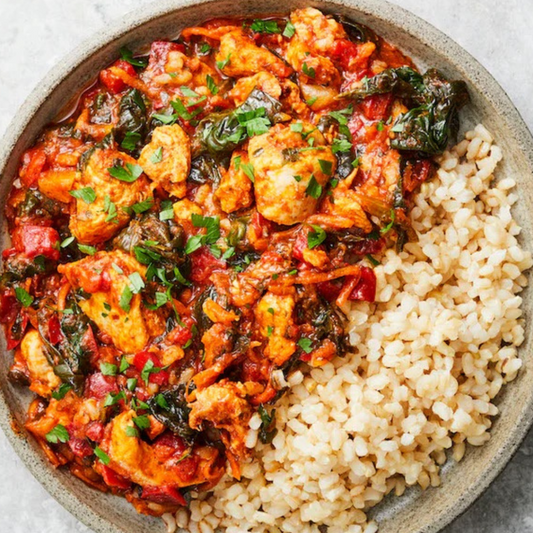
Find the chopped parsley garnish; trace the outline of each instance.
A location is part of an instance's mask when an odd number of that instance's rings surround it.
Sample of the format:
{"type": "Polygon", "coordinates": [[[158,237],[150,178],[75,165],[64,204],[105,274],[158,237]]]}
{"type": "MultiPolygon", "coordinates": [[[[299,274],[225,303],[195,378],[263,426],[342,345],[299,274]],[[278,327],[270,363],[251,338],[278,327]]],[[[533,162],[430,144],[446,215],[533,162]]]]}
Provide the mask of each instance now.
{"type": "Polygon", "coordinates": [[[136,132],[127,132],[122,142],[121,143],[121,147],[127,150],[131,151],[135,150],[137,144],[141,141],[141,137],[140,133],[136,132]]]}
{"type": "Polygon", "coordinates": [[[310,67],[304,62],[302,66],[302,70],[305,75],[309,77],[314,79],[316,74],[315,71],[316,70],[312,67],[310,67]]]}
{"type": "Polygon", "coordinates": [[[94,449],[94,453],[98,458],[104,465],[108,465],[110,463],[110,459],[108,455],[102,450],[97,446],[94,449]]]}
{"type": "Polygon", "coordinates": [[[126,400],[126,397],[124,391],[120,391],[119,393],[108,393],[106,396],[104,403],[104,407],[107,407],[112,406],[116,404],[121,400],[126,400]]]}
{"type": "Polygon", "coordinates": [[[138,430],[133,426],[128,426],[125,428],[125,432],[126,436],[131,437],[137,438],[139,435],[138,430]]]}
{"type": "Polygon", "coordinates": [[[140,177],[143,172],[143,168],[136,164],[126,163],[125,166],[121,166],[122,161],[120,163],[116,163],[114,166],[107,169],[110,175],[123,182],[131,183],[135,181],[140,177]]]}
{"type": "Polygon", "coordinates": [[[163,394],[160,393],[156,396],[155,400],[158,406],[162,408],[162,409],[169,410],[169,405],[163,394]]]}
{"type": "Polygon", "coordinates": [[[169,114],[171,115],[163,114],[154,114],[151,116],[164,124],[169,125],[171,125],[175,123],[179,115],[175,114],[169,114]]]}
{"type": "Polygon", "coordinates": [[[307,354],[311,353],[313,350],[312,345],[312,341],[307,338],[303,337],[299,339],[298,343],[297,343],[300,348],[307,354]]]}
{"type": "Polygon", "coordinates": [[[70,237],[68,237],[61,242],[60,247],[63,248],[67,247],[76,239],[72,236],[70,237]]]}
{"type": "Polygon", "coordinates": [[[35,298],[31,295],[24,289],[20,287],[16,287],[15,289],[15,293],[17,300],[21,303],[23,307],[28,307],[33,303],[34,299],[35,298]]]}
{"type": "Polygon", "coordinates": [[[65,443],[69,441],[69,434],[65,426],[58,424],[49,432],[45,436],[46,440],[51,443],[57,444],[58,442],[65,443]]]}
{"type": "Polygon", "coordinates": [[[274,309],[271,307],[270,306],[267,310],[270,314],[274,315],[274,309]]]}
{"type": "Polygon", "coordinates": [[[153,206],[154,202],[153,198],[149,198],[145,200],[134,204],[131,207],[135,213],[139,214],[149,210],[153,206]]]}
{"type": "Polygon", "coordinates": [[[321,196],[323,188],[322,187],[316,180],[314,176],[315,175],[312,175],[307,186],[306,191],[306,195],[310,196],[313,198],[317,199],[321,196]]]}
{"type": "Polygon", "coordinates": [[[211,49],[212,49],[210,45],[207,43],[202,43],[201,47],[200,48],[200,53],[205,54],[206,54],[210,53],[211,49]]]}
{"type": "Polygon", "coordinates": [[[105,362],[101,362],[100,365],[100,369],[103,375],[108,376],[115,376],[117,373],[117,366],[114,364],[109,363],[105,362]]]}
{"type": "Polygon", "coordinates": [[[252,137],[256,135],[260,135],[267,132],[271,124],[270,120],[266,115],[266,111],[264,107],[259,107],[259,108],[246,111],[237,111],[236,116],[240,125],[245,126],[248,137],[252,137]]]}
{"type": "Polygon", "coordinates": [[[208,74],[206,77],[206,84],[212,95],[216,95],[218,93],[219,89],[216,84],[212,77],[208,74]]]}
{"type": "Polygon", "coordinates": [[[300,122],[296,123],[294,123],[290,125],[290,127],[291,131],[298,132],[302,132],[303,130],[303,124],[300,122]]]}
{"type": "Polygon", "coordinates": [[[121,295],[119,302],[120,307],[126,312],[129,313],[129,312],[131,308],[131,301],[133,297],[133,294],[129,286],[125,286],[121,295]]]}
{"type": "Polygon", "coordinates": [[[57,390],[52,392],[52,397],[57,400],[60,400],[65,397],[65,396],[69,390],[72,390],[73,386],[67,383],[62,383],[57,390]]]}
{"type": "Polygon", "coordinates": [[[130,287],[131,291],[133,294],[137,294],[141,292],[141,291],[145,286],[145,284],[139,272],[133,272],[128,278],[131,284],[130,287]]]}
{"type": "Polygon", "coordinates": [[[96,249],[94,246],[86,245],[78,243],[78,247],[81,252],[91,256],[95,254],[96,253],[96,249]]]}
{"type": "Polygon", "coordinates": [[[384,125],[383,121],[379,121],[376,125],[376,129],[379,131],[382,131],[384,129],[384,125]]]}
{"type": "Polygon", "coordinates": [[[250,163],[242,163],[240,166],[245,175],[249,178],[252,183],[255,183],[255,177],[254,168],[252,164],[250,163]]]}
{"type": "Polygon", "coordinates": [[[267,337],[271,337],[273,333],[273,326],[267,326],[267,337]]]}
{"type": "Polygon", "coordinates": [[[350,151],[352,147],[352,143],[346,139],[343,139],[335,138],[331,147],[334,154],[338,152],[346,152],[350,151]]]}
{"type": "Polygon", "coordinates": [[[199,114],[203,112],[203,108],[199,107],[189,112],[187,108],[197,104],[206,99],[202,97],[194,101],[189,101],[187,107],[185,105],[181,100],[177,99],[171,102],[171,105],[176,112],[179,117],[186,121],[190,121],[199,114]]]}
{"type": "Polygon", "coordinates": [[[391,230],[394,225],[395,221],[395,212],[393,208],[390,213],[390,222],[384,228],[380,229],[380,233],[383,235],[387,233],[391,230]]]}
{"type": "Polygon", "coordinates": [[[96,193],[93,188],[89,187],[79,189],[75,190],[69,192],[69,194],[75,198],[83,200],[85,203],[89,204],[93,203],[96,199],[96,193]]]}
{"type": "Polygon", "coordinates": [[[117,218],[117,211],[115,203],[111,201],[111,199],[109,195],[105,195],[104,200],[104,211],[109,214],[105,217],[105,222],[113,221],[113,220],[117,218]]]}
{"type": "Polygon", "coordinates": [[[370,254],[366,254],[366,257],[369,261],[374,267],[379,265],[380,263],[381,262],[376,259],[370,254]]]}
{"type": "Polygon", "coordinates": [[[150,157],[150,161],[154,164],[157,164],[161,162],[163,157],[163,149],[162,147],[158,147],[152,154],[150,157]]]}
{"type": "Polygon", "coordinates": [[[159,219],[163,221],[168,220],[174,218],[174,214],[172,202],[169,200],[164,200],[161,204],[161,210],[159,214],[159,219]]]}
{"type": "Polygon", "coordinates": [[[291,21],[288,21],[282,34],[283,36],[288,38],[290,39],[295,33],[295,27],[291,21]]]}
{"type": "Polygon", "coordinates": [[[221,61],[217,61],[216,64],[217,68],[221,70],[223,70],[231,61],[231,53],[229,53],[225,59],[221,61]]]}
{"type": "Polygon", "coordinates": [[[315,104],[318,98],[319,97],[313,97],[306,100],[306,104],[311,107],[312,106],[315,104]]]}
{"type": "Polygon", "coordinates": [[[220,221],[219,217],[206,217],[193,213],[191,216],[192,225],[198,228],[206,228],[206,234],[202,237],[205,237],[203,241],[204,244],[214,244],[220,237],[220,221]]]}
{"type": "Polygon", "coordinates": [[[150,359],[148,359],[143,368],[141,372],[141,377],[145,383],[148,386],[150,374],[159,372],[160,370],[159,368],[155,367],[154,362],[150,359]]]}
{"type": "Polygon", "coordinates": [[[146,429],[150,427],[150,420],[148,416],[146,415],[139,415],[141,416],[133,417],[133,421],[136,426],[141,430],[146,429]]]}
{"type": "Polygon", "coordinates": [[[132,392],[134,391],[137,385],[137,379],[135,378],[129,378],[128,380],[127,378],[126,386],[129,391],[132,392]]]}
{"type": "Polygon", "coordinates": [[[404,124],[400,123],[393,125],[392,128],[389,130],[392,132],[399,133],[403,131],[404,129],[404,124]]]}
{"type": "Polygon", "coordinates": [[[148,64],[148,57],[134,57],[132,51],[125,47],[120,48],[121,59],[129,63],[134,66],[145,68],[148,64]]]}
{"type": "Polygon", "coordinates": [[[130,367],[130,365],[126,358],[123,356],[122,356],[119,367],[119,372],[122,373],[130,367]]]}
{"type": "Polygon", "coordinates": [[[321,227],[317,225],[311,225],[313,230],[308,232],[307,237],[308,249],[312,249],[320,245],[325,240],[327,235],[325,231],[321,227]]]}
{"type": "Polygon", "coordinates": [[[323,173],[329,176],[331,176],[332,172],[333,164],[331,161],[324,160],[322,159],[318,159],[318,162],[323,173]]]}
{"type": "Polygon", "coordinates": [[[250,27],[255,33],[259,33],[276,34],[281,33],[281,30],[278,25],[277,21],[259,20],[254,20],[250,27]]]}

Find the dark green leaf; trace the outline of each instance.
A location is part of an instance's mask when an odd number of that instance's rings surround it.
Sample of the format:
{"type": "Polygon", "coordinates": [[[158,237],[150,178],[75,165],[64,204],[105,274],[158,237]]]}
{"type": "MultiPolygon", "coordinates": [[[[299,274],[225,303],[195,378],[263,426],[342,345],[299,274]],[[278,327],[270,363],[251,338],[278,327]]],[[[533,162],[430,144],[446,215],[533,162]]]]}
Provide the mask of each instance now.
{"type": "Polygon", "coordinates": [[[145,68],[148,64],[148,57],[134,57],[132,51],[126,47],[122,47],[120,50],[121,58],[129,63],[134,66],[145,68]]]}
{"type": "Polygon", "coordinates": [[[321,227],[317,225],[312,225],[313,230],[308,232],[307,237],[308,249],[312,249],[320,245],[325,240],[327,235],[325,231],[321,227]]]}
{"type": "Polygon", "coordinates": [[[46,441],[56,444],[59,442],[64,443],[68,442],[70,438],[67,430],[64,425],[58,424],[49,432],[45,435],[46,441]]]}
{"type": "Polygon", "coordinates": [[[307,354],[311,353],[313,350],[312,346],[312,342],[309,338],[301,337],[297,343],[300,348],[307,354]]]}
{"type": "Polygon", "coordinates": [[[23,307],[28,307],[33,303],[34,299],[35,298],[31,295],[24,289],[20,287],[16,287],[15,292],[17,300],[21,303],[23,307]]]}
{"type": "Polygon", "coordinates": [[[97,446],[94,449],[94,453],[98,458],[104,465],[108,465],[110,463],[110,459],[108,455],[102,450],[97,446]]]}
{"type": "Polygon", "coordinates": [[[93,188],[89,187],[79,189],[75,190],[69,192],[69,194],[75,198],[83,200],[85,203],[89,204],[93,203],[96,199],[96,193],[93,188]]]}
{"type": "Polygon", "coordinates": [[[316,199],[317,199],[321,196],[323,188],[322,187],[316,180],[314,176],[315,175],[312,175],[306,188],[306,195],[310,196],[316,199]]]}

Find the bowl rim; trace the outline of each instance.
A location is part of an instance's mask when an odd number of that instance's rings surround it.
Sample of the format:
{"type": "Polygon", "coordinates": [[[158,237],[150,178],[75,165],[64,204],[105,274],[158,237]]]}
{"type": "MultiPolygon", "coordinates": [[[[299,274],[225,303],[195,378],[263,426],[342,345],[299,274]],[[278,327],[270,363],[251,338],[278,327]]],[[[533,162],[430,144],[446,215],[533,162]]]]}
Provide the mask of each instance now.
{"type": "MultiPolygon", "coordinates": [[[[503,120],[513,133],[513,140],[523,153],[530,171],[533,175],[533,137],[526,123],[501,85],[478,60],[446,34],[407,9],[384,0],[325,0],[325,4],[353,9],[376,18],[385,20],[394,25],[391,20],[401,20],[402,26],[396,25],[400,29],[443,56],[457,68],[469,74],[483,90],[485,96],[500,113],[503,120]]],[[[171,12],[211,3],[216,4],[220,0],[155,0],[116,19],[105,28],[94,33],[56,63],[30,93],[9,124],[0,142],[0,177],[4,173],[6,165],[17,142],[41,106],[71,72],[110,43],[125,36],[144,24],[157,19],[171,12]]],[[[51,465],[37,454],[16,428],[5,391],[0,386],[0,426],[14,450],[25,466],[48,493],[78,520],[98,533],[125,533],[122,529],[95,511],[72,492],[65,490],[60,480],[54,474],[51,465]]],[[[517,423],[508,434],[504,443],[484,469],[484,474],[477,485],[454,502],[454,507],[439,513],[439,522],[422,528],[419,533],[437,533],[467,510],[482,494],[507,465],[521,444],[533,422],[533,402],[529,402],[517,416],[517,423]]],[[[309,5],[321,7],[322,2],[310,0],[309,5]]]]}

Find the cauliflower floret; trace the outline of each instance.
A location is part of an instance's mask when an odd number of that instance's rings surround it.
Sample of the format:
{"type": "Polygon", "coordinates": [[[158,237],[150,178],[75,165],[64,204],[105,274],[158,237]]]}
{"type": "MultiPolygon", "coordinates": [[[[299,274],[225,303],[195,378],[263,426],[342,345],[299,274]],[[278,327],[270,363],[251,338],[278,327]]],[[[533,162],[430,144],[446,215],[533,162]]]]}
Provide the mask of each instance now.
{"type": "Polygon", "coordinates": [[[252,204],[253,200],[252,189],[252,183],[248,176],[243,171],[242,165],[248,163],[248,156],[246,152],[242,151],[235,151],[232,155],[230,166],[228,170],[223,172],[221,181],[215,193],[215,197],[219,200],[221,209],[226,213],[231,213],[240,209],[248,207],[252,204]],[[239,164],[235,164],[238,160],[239,164]]]}
{"type": "Polygon", "coordinates": [[[162,333],[165,327],[164,319],[155,311],[148,310],[141,305],[141,294],[131,292],[132,280],[128,277],[133,275],[139,279],[144,278],[146,268],[129,255],[119,251],[101,252],[76,262],[58,266],[58,271],[66,276],[72,287],[76,290],[80,288],[91,295],[88,299],[80,300],[79,304],[84,313],[96,323],[99,328],[110,336],[116,347],[124,352],[133,353],[141,351],[151,338],[162,333]]]}
{"type": "Polygon", "coordinates": [[[224,34],[221,38],[220,43],[220,47],[216,55],[216,61],[225,63],[222,71],[226,76],[235,77],[252,76],[263,71],[266,71],[283,78],[290,75],[291,69],[285,65],[283,61],[265,48],[258,47],[251,38],[245,35],[241,29],[237,29],[224,34]]]}
{"type": "Polygon", "coordinates": [[[270,359],[278,366],[283,365],[296,350],[296,342],[290,338],[290,328],[294,325],[293,316],[295,304],[294,294],[278,295],[271,292],[267,292],[258,303],[255,310],[255,316],[262,335],[268,340],[264,353],[270,359]]]}
{"type": "Polygon", "coordinates": [[[128,155],[112,149],[96,149],[87,162],[85,167],[74,183],[74,189],[91,188],[96,194],[96,199],[90,203],[81,198],[77,198],[72,210],[69,227],[72,233],[80,243],[89,244],[96,244],[104,242],[112,237],[128,224],[131,216],[124,209],[144,200],[150,195],[150,189],[146,177],[142,175],[131,183],[120,180],[110,175],[109,170],[118,163],[135,165],[137,161],[128,155]]]}
{"type": "Polygon", "coordinates": [[[291,125],[278,124],[264,134],[250,139],[248,151],[250,161],[254,169],[255,179],[255,197],[258,211],[266,218],[280,224],[289,225],[304,221],[309,216],[314,213],[323,188],[335,171],[336,159],[321,133],[310,124],[299,122],[291,125]]]}
{"type": "Polygon", "coordinates": [[[139,158],[139,163],[149,178],[172,195],[182,199],[186,193],[186,180],[190,170],[191,155],[190,150],[190,141],[188,136],[178,124],[167,126],[162,126],[155,129],[153,133],[151,142],[143,148],[139,158]]]}

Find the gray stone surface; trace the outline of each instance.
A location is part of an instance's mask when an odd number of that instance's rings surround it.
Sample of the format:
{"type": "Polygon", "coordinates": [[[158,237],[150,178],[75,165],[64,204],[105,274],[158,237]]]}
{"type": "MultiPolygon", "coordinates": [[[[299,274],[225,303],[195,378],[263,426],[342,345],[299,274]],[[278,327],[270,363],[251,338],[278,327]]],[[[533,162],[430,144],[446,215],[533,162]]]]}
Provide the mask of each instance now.
{"type": "MultiPolygon", "coordinates": [[[[74,47],[108,22],[149,1],[147,0],[0,0],[0,135],[4,132],[18,107],[46,72],[74,47]]],[[[453,38],[486,66],[508,93],[533,130],[533,107],[529,105],[533,91],[533,71],[529,54],[533,49],[533,0],[392,0],[432,23],[453,38]]],[[[530,488],[533,480],[533,433],[530,433],[513,460],[485,494],[462,516],[442,533],[533,533],[533,492],[530,488]]],[[[53,500],[25,469],[0,431],[0,532],[21,533],[81,533],[89,531],[53,500]]]]}

